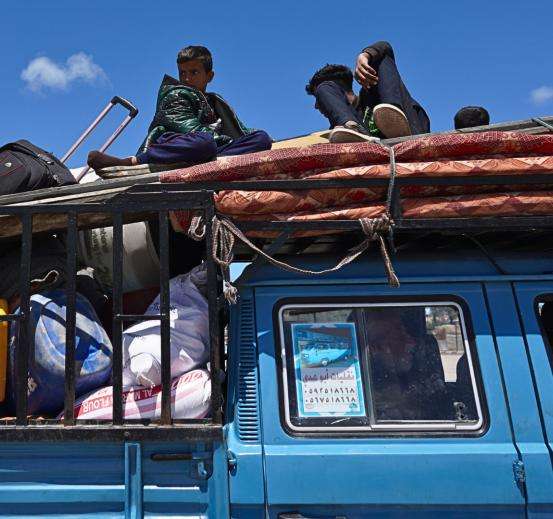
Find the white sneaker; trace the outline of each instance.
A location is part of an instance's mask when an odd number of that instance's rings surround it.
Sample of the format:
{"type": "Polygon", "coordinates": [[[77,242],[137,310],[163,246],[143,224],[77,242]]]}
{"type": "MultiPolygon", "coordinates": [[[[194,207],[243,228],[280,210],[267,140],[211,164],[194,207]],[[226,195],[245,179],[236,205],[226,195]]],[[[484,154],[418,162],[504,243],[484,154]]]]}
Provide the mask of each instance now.
{"type": "Polygon", "coordinates": [[[412,134],[408,120],[404,112],[395,106],[390,104],[383,103],[375,106],[372,114],[375,125],[386,138],[390,138],[407,136],[412,134]]]}
{"type": "Polygon", "coordinates": [[[329,142],[334,143],[344,143],[367,142],[380,142],[379,138],[367,134],[362,131],[360,126],[355,121],[348,121],[342,126],[336,126],[330,133],[329,137],[329,142]]]}

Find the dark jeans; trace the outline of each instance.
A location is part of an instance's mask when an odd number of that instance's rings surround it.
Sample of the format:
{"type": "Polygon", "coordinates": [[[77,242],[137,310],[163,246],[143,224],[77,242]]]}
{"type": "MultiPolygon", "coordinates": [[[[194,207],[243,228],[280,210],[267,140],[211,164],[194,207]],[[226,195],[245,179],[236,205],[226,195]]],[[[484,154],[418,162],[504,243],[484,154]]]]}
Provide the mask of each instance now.
{"type": "Polygon", "coordinates": [[[196,164],[211,161],[217,156],[238,155],[271,149],[271,140],[268,134],[260,129],[247,135],[234,139],[231,143],[218,147],[212,134],[205,132],[191,132],[186,134],[167,132],[161,135],[155,143],[151,144],[145,152],[137,155],[138,164],[153,163],[165,164],[183,162],[196,164]]]}
{"type": "Polygon", "coordinates": [[[362,124],[363,114],[367,107],[372,108],[381,103],[388,103],[399,107],[404,111],[414,134],[430,132],[430,123],[427,115],[423,108],[411,98],[401,78],[394,60],[389,56],[385,56],[376,69],[379,79],[378,84],[368,89],[363,87],[359,95],[358,110],[348,103],[344,88],[332,81],[325,81],[316,87],[315,94],[317,102],[316,106],[329,121],[331,128],[352,120],[362,124]]]}
{"type": "MultiPolygon", "coordinates": [[[[138,163],[169,163],[186,162],[198,164],[212,160],[217,156],[237,155],[267,150],[271,148],[272,141],[266,132],[259,130],[239,138],[235,139],[229,144],[217,147],[213,136],[206,132],[192,132],[187,134],[171,133],[165,133],[143,153],[137,155],[138,163]]],[[[185,273],[200,263],[205,255],[205,241],[199,242],[194,241],[184,234],[177,233],[170,227],[169,234],[169,267],[170,277],[185,273]]],[[[155,219],[149,222],[150,231],[156,250],[159,256],[159,222],[155,219]]]]}
{"type": "Polygon", "coordinates": [[[333,81],[325,81],[318,85],[315,90],[316,103],[316,107],[328,120],[330,124],[330,128],[343,125],[348,121],[355,121],[361,125],[363,124],[362,117],[362,113],[349,103],[347,98],[345,89],[340,85],[333,81]]]}

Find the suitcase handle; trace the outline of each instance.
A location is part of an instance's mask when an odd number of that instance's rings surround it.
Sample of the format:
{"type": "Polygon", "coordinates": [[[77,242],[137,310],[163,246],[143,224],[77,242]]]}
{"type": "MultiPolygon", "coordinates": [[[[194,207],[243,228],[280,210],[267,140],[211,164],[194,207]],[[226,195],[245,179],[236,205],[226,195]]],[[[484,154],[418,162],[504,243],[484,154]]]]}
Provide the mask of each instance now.
{"type": "MultiPolygon", "coordinates": [[[[82,143],[92,132],[113,107],[119,104],[128,110],[128,114],[119,126],[114,132],[106,141],[102,146],[99,151],[104,152],[114,141],[131,121],[138,113],[138,109],[128,100],[119,96],[114,96],[107,105],[96,118],[71,147],[61,159],[61,163],[65,163],[82,143]]],[[[89,170],[89,166],[85,166],[75,177],[76,181],[79,182],[89,170]]]]}
{"type": "Polygon", "coordinates": [[[111,101],[111,105],[119,104],[126,108],[129,112],[129,117],[133,118],[138,114],[138,110],[131,102],[126,99],[119,96],[114,96],[111,101]]]}

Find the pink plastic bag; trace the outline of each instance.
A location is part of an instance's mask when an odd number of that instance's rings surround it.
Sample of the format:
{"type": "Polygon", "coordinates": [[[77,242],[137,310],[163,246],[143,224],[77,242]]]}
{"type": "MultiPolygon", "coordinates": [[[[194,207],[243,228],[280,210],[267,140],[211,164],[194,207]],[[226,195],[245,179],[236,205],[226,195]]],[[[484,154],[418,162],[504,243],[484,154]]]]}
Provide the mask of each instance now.
{"type": "MultiPolygon", "coordinates": [[[[201,369],[191,371],[173,379],[171,386],[171,398],[172,418],[177,419],[183,419],[204,418],[209,412],[211,389],[210,377],[208,371],[201,369]]],[[[152,388],[134,387],[123,392],[123,411],[125,419],[156,419],[160,417],[161,411],[161,386],[156,386],[152,388]]],[[[107,386],[78,399],[75,404],[75,418],[82,420],[112,420],[112,386],[107,386]]],[[[64,417],[62,412],[58,419],[64,417]]]]}

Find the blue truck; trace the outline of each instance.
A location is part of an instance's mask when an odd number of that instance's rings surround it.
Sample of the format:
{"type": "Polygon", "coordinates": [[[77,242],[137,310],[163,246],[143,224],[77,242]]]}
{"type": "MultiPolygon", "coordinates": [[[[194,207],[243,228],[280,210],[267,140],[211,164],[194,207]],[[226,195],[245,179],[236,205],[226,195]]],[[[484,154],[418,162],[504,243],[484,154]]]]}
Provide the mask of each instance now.
{"type": "MultiPolygon", "coordinates": [[[[232,308],[229,321],[224,419],[209,441],[198,427],[197,442],[192,429],[163,442],[162,431],[158,441],[109,441],[97,439],[62,441],[3,441],[1,447],[0,494],[1,516],[102,517],[272,518],[453,517],[548,517],[553,515],[552,439],[553,435],[553,379],[551,365],[551,321],[545,321],[553,301],[552,252],[488,249],[492,259],[475,247],[446,249],[429,256],[421,243],[399,254],[395,265],[402,287],[391,289],[383,278],[381,261],[376,253],[321,279],[284,272],[266,264],[248,266],[239,279],[240,299],[232,308]],[[395,400],[397,410],[405,408],[405,415],[386,416],[384,399],[395,399],[393,384],[379,392],[377,362],[371,361],[370,319],[384,320],[387,312],[396,326],[400,319],[408,333],[433,346],[434,364],[445,387],[443,398],[421,391],[414,402],[395,400]],[[333,365],[315,367],[298,377],[294,357],[292,324],[320,327],[321,322],[343,326],[356,344],[349,365],[334,369],[353,373],[353,377],[333,380],[316,377],[333,365]],[[315,415],[300,402],[306,379],[318,391],[344,386],[360,402],[355,413],[338,400],[315,405],[315,415]],[[409,415],[409,407],[423,408],[419,416],[409,415]]],[[[309,257],[311,267],[328,267],[335,258],[328,254],[309,257]]]]}
{"type": "MultiPolygon", "coordinates": [[[[266,222],[260,227],[275,235],[256,256],[237,248],[235,258],[250,263],[234,283],[239,292],[236,303],[228,305],[226,297],[233,299],[227,276],[230,257],[215,260],[213,191],[224,189],[258,190],[309,189],[309,181],[220,183],[162,185],[151,174],[101,183],[111,198],[93,186],[60,187],[53,202],[42,204],[33,192],[0,199],[0,238],[21,237],[20,313],[0,316],[0,321],[19,321],[15,417],[0,419],[0,517],[110,518],[309,519],[516,517],[538,519],[553,517],[553,251],[551,247],[553,216],[405,220],[397,210],[393,178],[336,181],[328,187],[389,186],[393,226],[361,255],[340,269],[331,269],[366,229],[358,221],[266,222]],[[208,285],[211,393],[210,414],[204,419],[175,419],[171,414],[169,351],[169,211],[190,209],[204,214],[208,285]],[[123,411],[121,334],[124,323],[145,318],[123,311],[123,223],[159,219],[160,313],[148,317],[161,320],[161,417],[155,420],[125,420],[123,411]],[[75,414],[75,283],[78,229],[113,225],[112,421],[77,420],[75,414]],[[61,419],[38,419],[27,414],[27,378],[32,331],[29,327],[30,275],[33,231],[55,228],[63,229],[67,245],[67,300],[64,408],[61,419]],[[307,230],[322,237],[294,239],[294,232],[307,230]],[[272,254],[289,270],[283,270],[266,261],[272,254]],[[393,266],[401,285],[391,287],[393,266]],[[397,251],[386,259],[386,243],[397,251]],[[315,278],[308,270],[327,272],[315,278]]],[[[501,181],[521,184],[529,180],[514,175],[501,181]]],[[[490,182],[475,175],[455,182],[490,182]]],[[[552,172],[542,174],[538,182],[553,182],[552,172]]]]}

